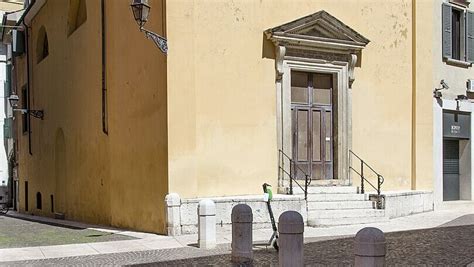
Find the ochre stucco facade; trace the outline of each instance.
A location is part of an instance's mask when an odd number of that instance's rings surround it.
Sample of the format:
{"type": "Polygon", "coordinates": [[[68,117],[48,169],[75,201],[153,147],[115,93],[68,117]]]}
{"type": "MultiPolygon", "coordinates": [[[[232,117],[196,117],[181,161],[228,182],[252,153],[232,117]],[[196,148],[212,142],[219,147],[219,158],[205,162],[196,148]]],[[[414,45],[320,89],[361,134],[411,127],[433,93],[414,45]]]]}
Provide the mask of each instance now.
{"type": "MultiPolygon", "coordinates": [[[[166,57],[140,32],[131,13],[128,0],[105,0],[106,43],[105,48],[108,135],[102,130],[102,60],[101,1],[87,0],[87,21],[67,37],[68,0],[47,0],[32,20],[29,32],[31,108],[45,109],[45,120],[31,119],[31,155],[29,151],[28,134],[23,134],[19,126],[18,143],[21,211],[52,217],[50,195],[54,196],[54,212],[62,212],[70,219],[161,233],[165,232],[165,195],[172,192],[184,198],[260,194],[263,182],[276,185],[278,181],[277,94],[275,79],[275,48],[264,34],[266,30],[319,11],[324,10],[370,40],[358,60],[355,70],[355,80],[350,90],[351,100],[352,149],[386,178],[382,190],[433,190],[433,90],[442,78],[456,79],[456,90],[446,95],[453,98],[462,92],[462,85],[472,72],[471,68],[453,71],[441,61],[440,24],[441,1],[366,1],[300,0],[226,1],[150,0],[151,14],[146,27],[168,38],[169,53],[166,57]],[[37,35],[41,27],[45,27],[49,43],[49,55],[40,62],[36,62],[37,35]],[[42,210],[36,209],[35,194],[41,191],[43,202],[42,210]],[[28,212],[25,208],[24,181],[28,181],[28,212]]],[[[16,57],[17,90],[27,84],[26,55],[16,57]]]]}
{"type": "Polygon", "coordinates": [[[274,57],[274,46],[262,35],[265,30],[321,10],[326,11],[368,38],[372,42],[363,50],[352,91],[352,104],[353,150],[364,158],[387,178],[385,186],[392,189],[409,189],[411,185],[412,103],[412,1],[400,1],[390,5],[368,1],[347,1],[342,4],[336,1],[173,1],[167,4],[168,37],[171,51],[168,57],[169,149],[169,169],[170,191],[179,193],[185,197],[195,197],[203,195],[240,194],[260,193],[263,181],[276,184],[278,159],[276,133],[276,99],[274,57]]]}
{"type": "MultiPolygon", "coordinates": [[[[53,216],[50,197],[54,197],[54,212],[64,213],[68,219],[154,232],[164,232],[164,197],[168,191],[167,172],[167,146],[166,59],[139,30],[131,14],[128,1],[105,1],[106,42],[105,49],[108,135],[103,132],[102,121],[102,58],[101,1],[87,1],[87,20],[68,37],[67,25],[69,1],[51,0],[46,2],[33,19],[29,30],[30,72],[30,109],[44,109],[44,120],[31,118],[31,155],[28,146],[28,134],[23,132],[19,125],[18,142],[20,189],[20,211],[37,215],[53,216]],[[36,52],[38,31],[42,26],[46,29],[50,54],[38,63],[36,52]],[[42,193],[42,210],[36,208],[36,192],[42,193]],[[25,185],[28,181],[28,211],[25,210],[25,185]]],[[[15,58],[18,68],[16,85],[18,90],[27,83],[26,58],[26,54],[15,58]]],[[[163,22],[160,16],[150,17],[149,27],[160,29],[163,22]]],[[[153,1],[154,11],[160,15],[161,1],[153,1]]]]}

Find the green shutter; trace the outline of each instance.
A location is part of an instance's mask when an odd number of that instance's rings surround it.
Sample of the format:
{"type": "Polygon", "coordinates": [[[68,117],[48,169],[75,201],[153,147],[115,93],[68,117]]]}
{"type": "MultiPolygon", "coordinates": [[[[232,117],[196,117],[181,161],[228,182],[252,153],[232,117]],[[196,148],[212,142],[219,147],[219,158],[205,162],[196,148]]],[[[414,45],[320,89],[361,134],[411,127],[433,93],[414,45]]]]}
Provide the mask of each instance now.
{"type": "Polygon", "coordinates": [[[473,63],[474,61],[474,12],[470,11],[467,11],[466,16],[466,61],[473,63]]]}
{"type": "Polygon", "coordinates": [[[452,8],[450,5],[446,4],[442,4],[442,52],[443,58],[452,58],[452,8]]]}
{"type": "Polygon", "coordinates": [[[25,53],[25,36],[23,31],[13,30],[13,38],[12,51],[14,56],[19,56],[25,53]]]}
{"type": "Polygon", "coordinates": [[[6,77],[4,85],[4,97],[8,98],[11,94],[11,82],[12,66],[11,64],[7,64],[6,67],[6,77]]]}
{"type": "Polygon", "coordinates": [[[5,118],[4,121],[4,138],[13,138],[13,118],[9,117],[11,118],[5,118]]]}

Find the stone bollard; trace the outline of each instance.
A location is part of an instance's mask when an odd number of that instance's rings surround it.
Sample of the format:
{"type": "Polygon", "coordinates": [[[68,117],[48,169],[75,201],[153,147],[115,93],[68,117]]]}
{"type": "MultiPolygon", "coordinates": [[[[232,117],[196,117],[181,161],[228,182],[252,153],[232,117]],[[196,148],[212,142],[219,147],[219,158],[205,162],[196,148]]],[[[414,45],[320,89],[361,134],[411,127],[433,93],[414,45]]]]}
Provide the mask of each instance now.
{"type": "Polygon", "coordinates": [[[295,211],[286,211],[280,215],[279,220],[278,226],[279,236],[278,240],[279,244],[279,266],[288,267],[286,266],[298,267],[304,265],[304,255],[303,251],[304,247],[303,242],[304,222],[301,214],[295,211]]]}
{"type": "Polygon", "coordinates": [[[181,200],[178,194],[176,193],[171,193],[167,195],[166,195],[165,199],[166,207],[167,231],[168,236],[176,236],[181,234],[180,212],[181,200]]]}
{"type": "Polygon", "coordinates": [[[213,201],[209,199],[204,199],[199,202],[198,209],[198,244],[199,248],[211,249],[216,247],[216,220],[215,216],[216,214],[216,210],[215,205],[213,201]]]}
{"type": "Polygon", "coordinates": [[[382,231],[377,228],[371,227],[367,227],[362,229],[356,234],[355,239],[354,247],[355,251],[355,266],[363,266],[372,267],[385,266],[386,244],[384,234],[382,231]]]}
{"type": "Polygon", "coordinates": [[[253,241],[252,232],[252,226],[253,218],[252,209],[248,205],[244,204],[237,204],[232,210],[231,216],[232,226],[232,262],[240,264],[250,264],[253,260],[252,239],[253,241]]]}

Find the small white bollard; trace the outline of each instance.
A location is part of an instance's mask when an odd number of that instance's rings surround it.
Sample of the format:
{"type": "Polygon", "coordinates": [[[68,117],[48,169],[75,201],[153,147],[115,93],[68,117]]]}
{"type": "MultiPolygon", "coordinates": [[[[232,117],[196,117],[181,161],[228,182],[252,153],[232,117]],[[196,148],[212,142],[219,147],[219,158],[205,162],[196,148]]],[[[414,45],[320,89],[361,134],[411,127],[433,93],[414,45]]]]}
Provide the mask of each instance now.
{"type": "Polygon", "coordinates": [[[278,226],[279,236],[279,266],[286,267],[290,266],[293,267],[300,267],[304,266],[304,247],[303,243],[304,223],[303,218],[299,212],[293,211],[286,211],[280,215],[279,220],[278,226]]]}
{"type": "Polygon", "coordinates": [[[355,239],[354,245],[355,253],[355,267],[372,267],[385,266],[386,245],[386,241],[383,233],[380,229],[372,227],[367,227],[362,229],[356,234],[355,239]]]}
{"type": "Polygon", "coordinates": [[[212,200],[208,199],[204,199],[199,202],[198,209],[198,244],[199,248],[211,249],[216,247],[216,211],[215,204],[212,200]]]}

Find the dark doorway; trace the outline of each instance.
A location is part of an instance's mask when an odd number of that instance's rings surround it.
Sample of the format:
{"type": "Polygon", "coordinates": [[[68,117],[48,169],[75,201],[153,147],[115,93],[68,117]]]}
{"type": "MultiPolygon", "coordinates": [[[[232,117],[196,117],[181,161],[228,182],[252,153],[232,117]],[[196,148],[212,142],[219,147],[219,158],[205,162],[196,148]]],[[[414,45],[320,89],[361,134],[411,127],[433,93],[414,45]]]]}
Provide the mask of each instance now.
{"type": "Polygon", "coordinates": [[[443,142],[443,201],[460,200],[460,186],[459,149],[459,140],[444,139],[443,142]]]}
{"type": "Polygon", "coordinates": [[[28,211],[28,181],[25,181],[25,211],[28,211]]]}
{"type": "Polygon", "coordinates": [[[40,192],[37,192],[36,197],[36,208],[40,210],[42,209],[42,196],[40,192]]]}
{"type": "Polygon", "coordinates": [[[52,195],[50,195],[51,209],[51,213],[54,213],[54,196],[52,195]]]}
{"type": "MultiPolygon", "coordinates": [[[[308,73],[300,72],[291,72],[291,98],[292,120],[293,148],[293,158],[297,166],[314,179],[320,180],[325,179],[334,179],[334,161],[333,110],[333,100],[335,97],[335,93],[333,89],[333,76],[330,74],[308,73]]],[[[304,175],[295,168],[294,172],[294,176],[300,179],[304,179],[304,175]]]]}

